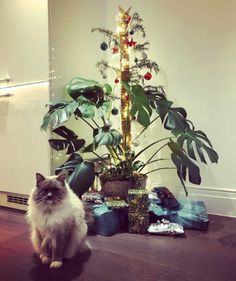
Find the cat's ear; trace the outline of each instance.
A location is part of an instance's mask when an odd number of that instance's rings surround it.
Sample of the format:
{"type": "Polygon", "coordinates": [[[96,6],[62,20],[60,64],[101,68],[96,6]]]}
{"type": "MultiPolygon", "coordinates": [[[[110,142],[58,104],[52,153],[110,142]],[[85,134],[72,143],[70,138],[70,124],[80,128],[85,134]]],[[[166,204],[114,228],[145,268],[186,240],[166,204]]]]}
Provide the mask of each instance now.
{"type": "Polygon", "coordinates": [[[56,179],[58,179],[56,180],[62,183],[64,183],[68,176],[68,171],[66,170],[64,170],[58,174],[56,179]]]}
{"type": "Polygon", "coordinates": [[[45,179],[45,178],[42,174],[38,173],[36,173],[36,183],[38,187],[38,184],[42,183],[45,179]]]}

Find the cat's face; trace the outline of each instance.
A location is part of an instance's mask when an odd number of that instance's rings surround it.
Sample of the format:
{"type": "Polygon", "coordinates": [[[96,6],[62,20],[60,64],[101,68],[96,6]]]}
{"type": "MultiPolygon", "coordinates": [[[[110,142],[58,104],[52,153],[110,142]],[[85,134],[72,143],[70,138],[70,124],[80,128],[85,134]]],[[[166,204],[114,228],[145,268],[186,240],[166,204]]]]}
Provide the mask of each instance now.
{"type": "Polygon", "coordinates": [[[34,200],[37,204],[47,208],[47,207],[51,207],[60,204],[65,197],[67,193],[67,189],[65,185],[65,180],[67,176],[67,172],[62,172],[56,177],[51,178],[47,178],[42,175],[39,173],[36,174],[36,190],[33,197],[34,200]]]}

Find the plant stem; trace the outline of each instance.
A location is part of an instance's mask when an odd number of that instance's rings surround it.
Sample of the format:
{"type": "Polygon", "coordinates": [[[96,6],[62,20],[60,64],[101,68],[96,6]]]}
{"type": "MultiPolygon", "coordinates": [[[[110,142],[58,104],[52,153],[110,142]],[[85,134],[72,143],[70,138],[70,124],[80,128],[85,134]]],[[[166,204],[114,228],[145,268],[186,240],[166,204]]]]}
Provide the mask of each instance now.
{"type": "Polygon", "coordinates": [[[97,127],[98,129],[99,127],[99,126],[95,120],[93,118],[92,120],[97,127]]]}
{"type": "Polygon", "coordinates": [[[173,139],[175,137],[168,137],[161,139],[152,143],[140,151],[139,152],[134,158],[133,160],[134,160],[141,154],[146,150],[152,146],[160,142],[168,139],[169,140],[173,139]]]}
{"type": "Polygon", "coordinates": [[[170,160],[172,159],[164,158],[161,158],[154,160],[144,164],[140,166],[141,169],[144,165],[145,166],[149,164],[153,164],[152,163],[164,160],[168,161],[166,160],[170,160]]]}
{"type": "Polygon", "coordinates": [[[153,119],[148,126],[143,129],[134,139],[134,141],[148,128],[149,128],[150,125],[157,120],[160,116],[159,115],[153,119]]]}
{"type": "Polygon", "coordinates": [[[105,119],[103,115],[101,118],[105,126],[106,121],[105,123],[105,119]]]}
{"type": "Polygon", "coordinates": [[[164,168],[160,168],[152,170],[144,174],[146,175],[155,171],[166,169],[177,169],[174,167],[162,167],[164,168]]]}
{"type": "Polygon", "coordinates": [[[106,145],[107,148],[115,164],[119,163],[117,162],[121,160],[118,158],[117,157],[116,151],[114,151],[111,145],[106,145]]]}
{"type": "MultiPolygon", "coordinates": [[[[105,160],[100,156],[96,153],[92,151],[90,152],[93,154],[99,159],[103,162],[105,162],[105,160]]],[[[106,168],[106,166],[101,163],[98,163],[104,168],[106,168]]],[[[85,146],[82,147],[87,148],[85,146]]],[[[89,159],[88,160],[89,162],[89,159]]]]}
{"type": "Polygon", "coordinates": [[[157,150],[148,160],[142,167],[140,170],[140,173],[141,171],[146,165],[150,163],[150,162],[159,151],[163,148],[169,144],[167,143],[166,143],[158,149],[157,150]]]}
{"type": "Polygon", "coordinates": [[[86,120],[84,118],[80,117],[84,122],[94,130],[95,128],[86,120]]]}

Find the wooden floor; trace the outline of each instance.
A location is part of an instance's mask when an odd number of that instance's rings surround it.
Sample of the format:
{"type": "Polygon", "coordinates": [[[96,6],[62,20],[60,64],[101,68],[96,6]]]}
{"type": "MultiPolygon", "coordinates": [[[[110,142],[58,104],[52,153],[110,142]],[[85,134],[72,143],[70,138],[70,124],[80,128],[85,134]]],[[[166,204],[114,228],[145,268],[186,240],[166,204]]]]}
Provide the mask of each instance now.
{"type": "Polygon", "coordinates": [[[51,270],[45,265],[40,264],[38,260],[34,255],[29,240],[29,229],[23,214],[4,209],[0,209],[0,281],[26,281],[30,280],[37,281],[69,281],[73,280],[88,281],[185,281],[236,281],[236,219],[217,216],[210,216],[210,229],[206,232],[187,230],[185,238],[177,238],[161,236],[139,235],[133,235],[126,233],[117,234],[111,237],[95,236],[89,236],[89,240],[92,247],[91,252],[66,262],[62,268],[57,270],[51,270]]]}

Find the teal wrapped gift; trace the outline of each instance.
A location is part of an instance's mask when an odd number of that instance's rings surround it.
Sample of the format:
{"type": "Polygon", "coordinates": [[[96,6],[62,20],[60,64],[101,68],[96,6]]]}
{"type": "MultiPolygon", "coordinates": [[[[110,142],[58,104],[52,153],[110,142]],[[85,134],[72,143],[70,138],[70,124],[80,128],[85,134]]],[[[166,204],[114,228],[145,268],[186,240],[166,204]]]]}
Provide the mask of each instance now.
{"type": "Polygon", "coordinates": [[[94,218],[94,222],[92,226],[88,229],[92,232],[105,236],[109,236],[113,235],[119,231],[120,231],[120,222],[119,213],[118,211],[109,209],[105,204],[99,204],[91,206],[91,207],[94,218]]]}
{"type": "Polygon", "coordinates": [[[206,207],[203,201],[196,201],[183,199],[179,200],[180,206],[178,209],[169,209],[157,204],[150,204],[149,211],[150,223],[153,223],[163,218],[181,225],[186,229],[208,230],[209,220],[207,212],[206,207]]]}

